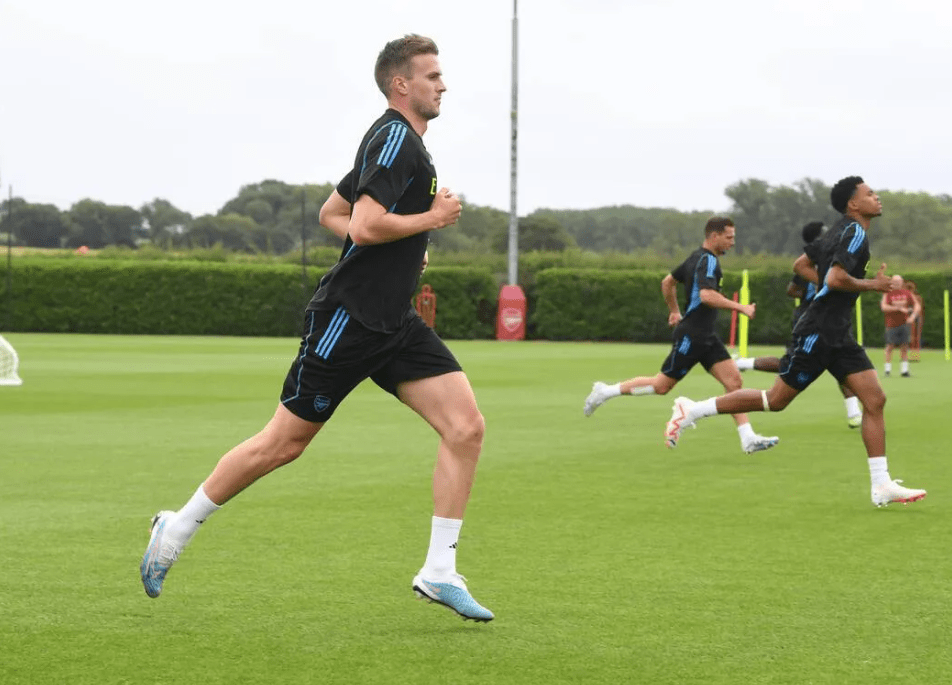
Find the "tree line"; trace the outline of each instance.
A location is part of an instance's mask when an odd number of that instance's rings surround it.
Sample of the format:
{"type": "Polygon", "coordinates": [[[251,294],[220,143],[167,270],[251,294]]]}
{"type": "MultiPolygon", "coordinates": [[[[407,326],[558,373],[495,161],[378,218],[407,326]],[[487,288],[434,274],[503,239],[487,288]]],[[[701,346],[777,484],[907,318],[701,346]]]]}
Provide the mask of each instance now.
{"type": "MultiPolygon", "coordinates": [[[[29,247],[58,248],[125,246],[133,250],[145,244],[168,250],[220,247],[236,252],[279,255],[298,250],[303,246],[339,245],[339,239],[318,225],[318,211],[335,187],[331,184],[292,185],[274,179],[246,185],[216,213],[196,217],[159,198],[137,208],[82,199],[67,210],[18,198],[0,202],[0,233],[9,234],[15,244],[29,247]]],[[[520,250],[561,251],[572,248],[595,252],[644,253],[673,257],[701,243],[703,225],[714,212],[620,205],[582,210],[540,209],[519,219],[520,250]]],[[[736,251],[742,254],[797,255],[802,250],[801,227],[811,221],[835,222],[838,217],[829,204],[829,185],[807,177],[790,186],[770,184],[760,179],[744,179],[724,189],[732,206],[724,213],[732,217],[737,227],[736,251]]],[[[881,191],[885,214],[875,224],[876,253],[920,261],[943,261],[952,257],[952,195],[881,191]]],[[[457,225],[430,234],[434,247],[450,251],[505,253],[508,248],[508,212],[490,207],[470,204],[463,198],[464,209],[457,225]]]]}

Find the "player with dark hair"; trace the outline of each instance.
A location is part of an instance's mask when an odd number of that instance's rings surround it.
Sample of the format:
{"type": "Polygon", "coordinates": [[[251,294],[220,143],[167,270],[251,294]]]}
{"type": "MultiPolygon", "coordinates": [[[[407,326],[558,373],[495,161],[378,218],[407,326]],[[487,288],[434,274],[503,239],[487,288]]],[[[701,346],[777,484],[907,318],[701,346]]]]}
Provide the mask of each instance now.
{"type": "MultiPolygon", "coordinates": [[[[795,273],[787,287],[787,295],[800,300],[799,305],[794,309],[791,328],[795,328],[797,322],[812,300],[816,292],[816,285],[795,273]]],[[[735,360],[740,371],[754,370],[775,373],[780,371],[781,360],[777,357],[762,357],[750,358],[736,358],[735,360]]],[[[860,427],[862,418],[861,410],[858,398],[846,386],[841,384],[840,389],[843,396],[847,414],[847,424],[850,429],[860,427]]],[[[803,227],[802,236],[805,246],[811,244],[824,232],[826,228],[822,222],[810,222],[803,227]]],[[[787,353],[793,351],[788,348],[787,353]]]]}
{"type": "Polygon", "coordinates": [[[868,458],[872,504],[883,507],[891,502],[914,502],[926,496],[926,490],[906,488],[890,477],[886,457],[884,409],[886,398],[870,359],[853,337],[850,322],[853,308],[859,293],[871,291],[888,292],[894,288],[883,263],[873,279],[864,278],[870,255],[867,232],[873,218],[881,215],[883,205],[875,192],[858,175],[838,180],[831,192],[832,206],[844,216],[821,238],[806,246],[805,252],[795,261],[794,270],[806,279],[820,285],[819,290],[793,330],[789,353],[782,360],[780,373],[770,391],[740,390],[699,402],[681,396],[675,400],[671,418],[666,425],[665,438],[669,447],[675,447],[684,428],[706,417],[721,414],[782,410],[826,370],[857,395],[863,404],[862,435],[868,458]]]}
{"type": "Polygon", "coordinates": [[[411,588],[420,596],[448,607],[466,619],[490,621],[494,614],[474,600],[456,566],[456,547],[483,442],[484,422],[468,380],[454,356],[412,308],[411,301],[425,257],[429,231],[454,224],[462,211],[460,199],[444,187],[438,191],[436,171],[422,140],[429,121],[438,116],[445,87],[434,41],[410,34],[387,44],[378,57],[374,75],[389,107],[369,129],[358,148],[354,164],[320,212],[322,222],[346,239],[339,262],[325,274],[306,309],[304,331],[298,354],[287,375],[276,412],[261,432],[229,451],[181,510],[160,512],[153,518],[150,541],[139,570],[147,595],[158,597],[169,569],[205,519],[257,479],[299,457],[348,394],[368,377],[427,421],[441,436],[433,478],[434,511],[427,557],[411,588]]]}
{"type": "MultiPolygon", "coordinates": [[[[637,377],[611,385],[597,381],[585,401],[583,412],[588,417],[606,401],[620,396],[665,395],[699,362],[729,392],[742,387],[742,380],[737,367],[714,330],[718,308],[734,310],[750,318],[754,317],[756,304],[742,305],[720,294],[721,270],[718,257],[726,253],[734,244],[736,230],[731,218],[715,217],[706,222],[704,243],[661,282],[662,293],[669,310],[668,324],[674,328],[672,349],[655,376],[637,377]],[[677,301],[677,283],[685,286],[685,312],[683,317],[677,301]]],[[[754,432],[746,415],[734,415],[743,451],[749,454],[771,448],[779,442],[778,438],[761,436],[754,432]]]]}

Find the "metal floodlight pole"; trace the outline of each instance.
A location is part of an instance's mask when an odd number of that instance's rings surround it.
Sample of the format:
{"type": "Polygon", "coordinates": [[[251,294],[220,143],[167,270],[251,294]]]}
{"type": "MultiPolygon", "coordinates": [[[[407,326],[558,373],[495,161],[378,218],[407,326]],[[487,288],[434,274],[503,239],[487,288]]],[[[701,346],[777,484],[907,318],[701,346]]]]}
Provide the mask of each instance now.
{"type": "Polygon", "coordinates": [[[518,228],[517,205],[517,142],[518,120],[518,33],[517,0],[513,0],[512,39],[512,79],[511,102],[511,165],[510,182],[511,180],[508,255],[509,259],[508,280],[509,285],[518,285],[518,228]]]}
{"type": "Polygon", "coordinates": [[[302,275],[302,287],[306,292],[307,288],[307,274],[306,267],[307,263],[306,256],[306,185],[302,184],[301,219],[301,231],[302,251],[301,255],[302,275]]]}

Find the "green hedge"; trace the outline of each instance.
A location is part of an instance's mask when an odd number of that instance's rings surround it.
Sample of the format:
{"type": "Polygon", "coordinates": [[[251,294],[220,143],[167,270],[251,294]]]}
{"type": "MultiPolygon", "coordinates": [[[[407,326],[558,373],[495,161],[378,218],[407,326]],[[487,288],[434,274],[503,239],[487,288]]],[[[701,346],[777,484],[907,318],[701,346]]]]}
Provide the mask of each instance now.
{"type": "Polygon", "coordinates": [[[437,299],[435,329],[440,336],[447,339],[482,339],[495,337],[495,318],[498,289],[495,279],[488,270],[463,267],[429,267],[421,279],[421,286],[426,283],[432,287],[437,299]]]}
{"type": "MultiPolygon", "coordinates": [[[[326,267],[309,267],[305,278],[299,265],[170,261],[141,261],[18,257],[12,261],[11,292],[7,293],[6,261],[0,262],[0,330],[38,332],[267,336],[299,336],[304,308],[326,267]]],[[[561,267],[542,269],[524,280],[528,308],[527,335],[530,339],[668,342],[671,336],[659,283],[667,271],[659,269],[639,270],[574,269],[561,267]]],[[[421,281],[430,285],[437,295],[436,331],[446,339],[494,338],[499,279],[487,267],[432,266],[421,281]]],[[[751,344],[785,344],[789,335],[793,301],[785,295],[790,272],[773,269],[749,272],[749,285],[758,313],[750,325],[751,344]]],[[[924,345],[932,347],[944,346],[943,291],[952,285],[952,271],[936,273],[905,272],[924,296],[924,345]]],[[[881,348],[885,332],[878,292],[862,296],[864,344],[881,348]]],[[[728,297],[740,288],[742,274],[732,271],[725,273],[721,289],[728,297]]],[[[720,312],[718,331],[726,342],[729,335],[730,313],[720,312]]]]}
{"type": "MultiPolygon", "coordinates": [[[[59,260],[20,258],[13,261],[8,295],[5,261],[0,267],[0,326],[9,331],[136,334],[269,336],[300,336],[304,309],[325,268],[308,268],[306,280],[300,266],[198,262],[140,262],[88,259],[59,260]]],[[[430,268],[424,279],[438,294],[436,330],[446,338],[491,337],[494,333],[496,286],[489,271],[461,267],[430,268]]]]}

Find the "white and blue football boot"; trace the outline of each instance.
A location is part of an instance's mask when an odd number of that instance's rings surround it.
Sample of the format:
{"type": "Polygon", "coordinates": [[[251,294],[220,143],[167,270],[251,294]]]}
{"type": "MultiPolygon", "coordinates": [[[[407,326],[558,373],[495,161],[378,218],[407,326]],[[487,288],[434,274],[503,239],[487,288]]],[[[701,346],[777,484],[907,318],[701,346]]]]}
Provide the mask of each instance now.
{"type": "Polygon", "coordinates": [[[161,511],[152,518],[150,541],[140,566],[140,574],[146,594],[154,599],[160,595],[165,577],[171,566],[177,559],[181,551],[180,547],[166,540],[165,533],[168,524],[175,512],[169,511],[161,511]]]}
{"type": "Polygon", "coordinates": [[[494,617],[493,613],[479,604],[468,591],[464,577],[459,574],[453,574],[442,581],[432,581],[424,579],[420,573],[413,578],[412,588],[418,597],[432,603],[438,603],[454,611],[465,620],[472,620],[478,622],[490,622],[494,617]]]}

